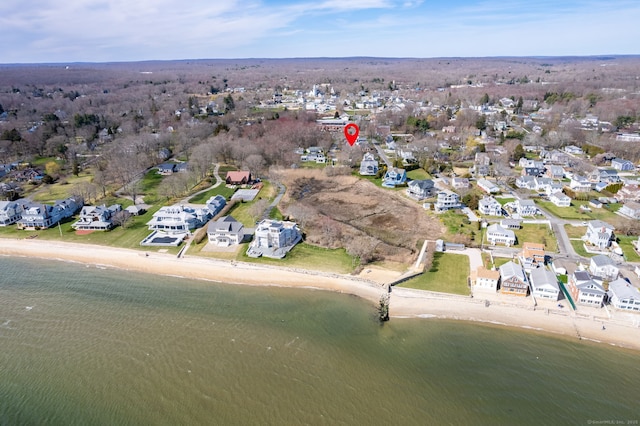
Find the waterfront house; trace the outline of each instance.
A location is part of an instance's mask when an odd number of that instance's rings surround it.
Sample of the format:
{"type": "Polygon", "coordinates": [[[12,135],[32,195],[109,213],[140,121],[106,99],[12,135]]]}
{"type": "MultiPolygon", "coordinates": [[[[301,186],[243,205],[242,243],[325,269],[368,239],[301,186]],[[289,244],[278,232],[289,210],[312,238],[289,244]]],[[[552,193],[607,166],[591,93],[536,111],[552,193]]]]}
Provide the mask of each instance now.
{"type": "Polygon", "coordinates": [[[121,205],[115,204],[107,208],[106,205],[94,206],[83,206],[79,215],[79,219],[71,227],[77,230],[94,230],[105,231],[114,227],[113,216],[122,209],[121,205]]]}
{"type": "Polygon", "coordinates": [[[210,222],[207,228],[208,241],[213,244],[220,247],[227,247],[227,246],[240,244],[244,238],[244,225],[231,216],[223,216],[216,221],[210,222]]]}
{"type": "Polygon", "coordinates": [[[575,271],[570,277],[567,286],[569,292],[575,303],[589,306],[602,307],[605,299],[606,292],[603,287],[602,282],[599,278],[593,277],[586,271],[575,271]]]}
{"type": "Polygon", "coordinates": [[[602,254],[600,254],[595,256],[590,259],[589,272],[593,275],[601,277],[608,280],[612,280],[618,277],[619,272],[619,268],[611,258],[602,254]]]}
{"type": "Polygon", "coordinates": [[[169,234],[188,234],[192,230],[202,225],[202,221],[198,218],[194,209],[180,205],[175,205],[171,206],[163,206],[154,214],[151,220],[147,222],[148,230],[162,231],[169,234]]]}
{"type": "Polygon", "coordinates": [[[21,219],[23,210],[22,206],[19,202],[9,201],[0,201],[0,226],[7,226],[12,224],[16,222],[21,219]]]}
{"type": "Polygon", "coordinates": [[[405,183],[407,179],[406,170],[399,168],[392,167],[387,170],[384,176],[382,186],[386,187],[390,187],[392,188],[398,185],[405,183]]]}
{"type": "Polygon", "coordinates": [[[549,196],[549,201],[553,203],[555,205],[559,207],[570,207],[571,203],[571,198],[563,193],[561,192],[555,192],[549,196]]]}
{"type": "Polygon", "coordinates": [[[614,236],[613,231],[616,229],[611,225],[605,222],[598,220],[588,221],[586,233],[583,238],[586,242],[602,250],[609,247],[614,236]]]}
{"type": "Polygon", "coordinates": [[[360,165],[359,174],[363,176],[376,176],[379,169],[379,165],[373,154],[369,153],[365,153],[362,160],[360,165]]]}
{"type": "Polygon", "coordinates": [[[433,180],[429,179],[422,180],[413,180],[407,183],[407,195],[413,198],[420,200],[433,196],[434,188],[434,184],[433,180]]]}
{"type": "Polygon", "coordinates": [[[498,289],[498,285],[500,278],[500,272],[496,270],[490,270],[480,265],[477,269],[471,272],[471,283],[474,290],[486,290],[496,292],[498,289]]]}
{"type": "Polygon", "coordinates": [[[560,290],[556,275],[552,272],[544,267],[531,269],[530,276],[530,281],[533,297],[555,300],[559,299],[560,290]]]}
{"type": "Polygon", "coordinates": [[[75,197],[70,197],[61,201],[56,201],[54,205],[48,205],[39,203],[35,203],[28,200],[22,200],[22,211],[21,218],[16,222],[19,229],[31,230],[44,229],[48,228],[56,224],[62,220],[70,217],[80,209],[83,203],[82,199],[75,197]]]}
{"type": "Polygon", "coordinates": [[[516,241],[516,237],[514,232],[509,229],[504,228],[498,224],[493,224],[487,227],[486,236],[489,243],[493,245],[500,244],[507,246],[515,245],[516,241]]]}
{"type": "Polygon", "coordinates": [[[638,289],[622,278],[619,278],[610,282],[608,291],[610,303],[616,308],[625,310],[640,311],[640,292],[638,289]]]}
{"type": "Polygon", "coordinates": [[[247,255],[251,257],[258,257],[262,256],[274,258],[282,258],[302,239],[300,231],[296,223],[288,221],[280,221],[268,219],[264,219],[258,225],[255,231],[253,241],[251,242],[247,251],[247,255]]]}
{"type": "Polygon", "coordinates": [[[457,193],[450,191],[446,190],[442,190],[437,193],[437,199],[435,205],[436,210],[441,211],[452,209],[461,208],[460,197],[457,193]]]}
{"type": "Polygon", "coordinates": [[[501,282],[500,289],[501,293],[506,294],[522,296],[527,296],[529,288],[525,273],[520,266],[512,261],[508,261],[499,268],[501,279],[500,277],[501,282]]]}
{"type": "Polygon", "coordinates": [[[545,248],[544,244],[539,243],[525,242],[523,245],[522,251],[518,253],[518,257],[522,266],[525,270],[529,271],[540,266],[544,266],[545,262],[545,248]]]}

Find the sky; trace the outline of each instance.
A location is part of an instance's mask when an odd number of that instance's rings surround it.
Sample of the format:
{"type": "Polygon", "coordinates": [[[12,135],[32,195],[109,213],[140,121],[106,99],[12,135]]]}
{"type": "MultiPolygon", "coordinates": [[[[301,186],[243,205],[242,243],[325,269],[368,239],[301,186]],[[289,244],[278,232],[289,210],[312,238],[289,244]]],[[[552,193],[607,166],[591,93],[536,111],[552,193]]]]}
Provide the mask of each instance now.
{"type": "Polygon", "coordinates": [[[573,56],[616,54],[640,54],[640,0],[299,0],[0,0],[0,63],[46,63],[235,58],[348,57],[356,56],[402,57],[573,56]]]}

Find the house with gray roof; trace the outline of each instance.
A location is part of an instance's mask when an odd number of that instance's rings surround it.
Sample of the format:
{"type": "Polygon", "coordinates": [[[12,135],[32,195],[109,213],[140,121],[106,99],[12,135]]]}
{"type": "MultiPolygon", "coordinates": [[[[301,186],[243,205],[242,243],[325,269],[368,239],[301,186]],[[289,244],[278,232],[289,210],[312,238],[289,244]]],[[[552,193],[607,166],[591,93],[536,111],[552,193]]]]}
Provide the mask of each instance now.
{"type": "Polygon", "coordinates": [[[631,171],[635,169],[635,165],[631,161],[622,159],[620,158],[615,158],[611,160],[611,166],[615,169],[619,171],[631,171]]]}
{"type": "Polygon", "coordinates": [[[379,169],[379,165],[373,154],[369,153],[365,153],[362,160],[360,165],[359,174],[363,176],[376,176],[379,169]]]}
{"type": "Polygon", "coordinates": [[[251,257],[259,257],[261,256],[280,259],[285,257],[286,253],[292,249],[302,238],[300,231],[296,223],[288,221],[281,221],[268,219],[264,219],[258,225],[255,231],[253,240],[247,250],[247,255],[251,257]]]}
{"type": "Polygon", "coordinates": [[[598,307],[602,307],[605,299],[606,291],[605,291],[600,277],[591,276],[588,271],[575,271],[570,277],[567,286],[573,300],[578,304],[598,307]]]}
{"type": "Polygon", "coordinates": [[[499,269],[501,278],[501,293],[506,294],[522,296],[527,296],[529,289],[529,285],[525,274],[521,266],[511,261],[501,265],[499,269]]]}
{"type": "Polygon", "coordinates": [[[588,221],[586,233],[583,238],[586,242],[602,250],[603,250],[609,247],[614,236],[613,232],[615,229],[612,225],[600,220],[588,221]]]}
{"type": "Polygon", "coordinates": [[[518,199],[515,203],[515,207],[516,213],[520,216],[534,216],[538,213],[538,209],[533,200],[528,199],[526,200],[518,199]]]}
{"type": "Polygon", "coordinates": [[[418,200],[421,200],[433,196],[435,188],[433,180],[429,179],[422,180],[413,180],[407,183],[407,195],[418,200]]]}
{"type": "Polygon", "coordinates": [[[531,270],[529,277],[533,296],[539,298],[554,300],[558,300],[559,298],[560,290],[556,275],[552,272],[544,267],[538,267],[531,270]]]}
{"type": "Polygon", "coordinates": [[[70,226],[77,230],[92,230],[107,231],[114,227],[113,216],[122,209],[121,205],[115,204],[107,208],[106,205],[94,206],[85,206],[82,208],[77,221],[70,226]]]}
{"type": "Polygon", "coordinates": [[[612,280],[618,277],[619,272],[619,268],[611,258],[602,254],[600,254],[595,256],[590,259],[589,270],[590,273],[608,280],[612,280]]]}
{"type": "Polygon", "coordinates": [[[208,242],[220,247],[227,247],[227,246],[240,244],[244,238],[244,225],[231,216],[223,216],[216,221],[210,222],[207,229],[208,242]]]}
{"type": "Polygon", "coordinates": [[[481,214],[491,216],[502,216],[502,206],[495,198],[491,197],[483,197],[478,203],[478,210],[481,214]]]}
{"type": "Polygon", "coordinates": [[[21,219],[23,208],[22,210],[22,206],[19,202],[11,201],[0,201],[0,226],[7,226],[12,224],[16,222],[21,219]]]}
{"type": "Polygon", "coordinates": [[[618,213],[632,219],[640,219],[640,203],[633,201],[627,201],[618,211],[618,213]]]}
{"type": "Polygon", "coordinates": [[[493,245],[500,244],[507,246],[515,245],[516,241],[516,237],[515,234],[512,230],[503,228],[500,224],[495,223],[487,227],[486,237],[489,243],[493,245]]]}
{"type": "Polygon", "coordinates": [[[609,288],[608,292],[610,303],[618,309],[637,311],[640,311],[640,292],[638,289],[622,278],[619,278],[609,283],[609,288]]]}

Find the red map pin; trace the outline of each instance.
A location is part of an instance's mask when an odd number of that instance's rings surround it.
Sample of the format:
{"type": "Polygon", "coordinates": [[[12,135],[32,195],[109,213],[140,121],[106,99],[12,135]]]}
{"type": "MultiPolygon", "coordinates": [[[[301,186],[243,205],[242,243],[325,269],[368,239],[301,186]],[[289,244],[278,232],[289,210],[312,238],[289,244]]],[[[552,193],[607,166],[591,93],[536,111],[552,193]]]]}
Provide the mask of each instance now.
{"type": "Polygon", "coordinates": [[[354,146],[352,145],[357,141],[359,134],[359,126],[354,123],[350,123],[344,126],[344,133],[347,140],[350,146],[354,146]]]}

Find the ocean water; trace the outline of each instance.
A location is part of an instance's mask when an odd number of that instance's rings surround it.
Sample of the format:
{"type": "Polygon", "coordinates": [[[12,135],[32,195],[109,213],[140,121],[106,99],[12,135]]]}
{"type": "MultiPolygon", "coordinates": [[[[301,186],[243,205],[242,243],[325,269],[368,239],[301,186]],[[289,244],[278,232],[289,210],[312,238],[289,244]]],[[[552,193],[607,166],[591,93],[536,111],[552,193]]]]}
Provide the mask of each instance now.
{"type": "Polygon", "coordinates": [[[0,257],[0,425],[254,425],[430,425],[434,424],[473,425],[630,424],[639,421],[640,353],[598,344],[485,325],[426,319],[394,319],[381,326],[376,322],[374,307],[356,297],[314,290],[235,286],[101,269],[75,264],[0,257]]]}

